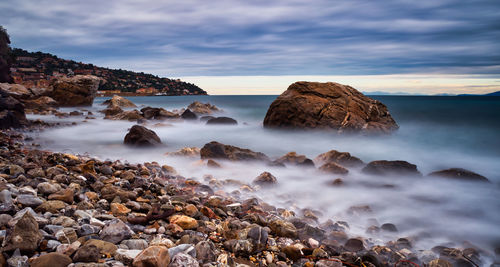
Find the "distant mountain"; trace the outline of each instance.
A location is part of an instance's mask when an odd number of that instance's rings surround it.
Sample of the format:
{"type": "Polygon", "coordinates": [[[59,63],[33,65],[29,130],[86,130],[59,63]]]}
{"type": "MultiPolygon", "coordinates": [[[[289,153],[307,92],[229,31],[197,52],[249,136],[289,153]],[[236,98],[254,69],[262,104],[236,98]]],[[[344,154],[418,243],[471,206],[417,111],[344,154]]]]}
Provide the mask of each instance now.
{"type": "Polygon", "coordinates": [[[456,96],[500,96],[500,91],[498,91],[494,92],[485,94],[460,94],[456,96]]]}
{"type": "Polygon", "coordinates": [[[12,53],[16,60],[11,67],[11,74],[15,82],[31,86],[38,86],[42,87],[50,84],[50,80],[64,76],[70,76],[79,74],[86,75],[94,75],[103,78],[106,82],[101,85],[99,90],[109,94],[118,93],[122,93],[144,95],[153,95],[157,94],[170,95],[207,95],[206,91],[191,83],[184,82],[178,79],[163,78],[150,74],[119,69],[111,69],[74,61],[70,60],[61,59],[54,55],[48,53],[36,52],[29,52],[23,49],[15,48],[12,53]]]}

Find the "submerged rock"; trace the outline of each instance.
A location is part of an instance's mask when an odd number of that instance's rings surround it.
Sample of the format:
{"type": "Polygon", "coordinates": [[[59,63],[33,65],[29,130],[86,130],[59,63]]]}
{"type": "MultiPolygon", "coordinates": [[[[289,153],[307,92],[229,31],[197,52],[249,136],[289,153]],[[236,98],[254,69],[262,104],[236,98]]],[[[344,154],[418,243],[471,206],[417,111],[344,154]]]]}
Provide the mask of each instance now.
{"type": "Polygon", "coordinates": [[[196,101],[192,102],[187,108],[193,112],[199,114],[212,114],[213,112],[217,112],[221,110],[214,105],[209,104],[211,103],[203,103],[196,101]]]}
{"type": "Polygon", "coordinates": [[[263,172],[257,177],[253,180],[253,183],[259,185],[263,186],[267,186],[277,184],[277,180],[275,176],[268,172],[263,172]]]}
{"type": "Polygon", "coordinates": [[[320,170],[324,172],[335,174],[347,174],[348,172],[348,170],[340,165],[334,162],[330,162],[322,165],[319,169],[320,170]]]}
{"type": "Polygon", "coordinates": [[[340,165],[346,167],[359,167],[365,164],[359,158],[352,156],[350,153],[346,152],[340,152],[335,150],[331,150],[329,151],[321,154],[317,156],[313,161],[317,164],[323,164],[332,162],[340,165]]]}
{"type": "Polygon", "coordinates": [[[137,107],[133,102],[123,97],[116,95],[115,94],[112,98],[107,100],[102,103],[103,105],[107,105],[108,108],[114,107],[127,108],[132,108],[137,107]]]}
{"type": "Polygon", "coordinates": [[[357,90],[349,86],[330,82],[326,83],[310,82],[296,82],[289,86],[287,90],[278,97],[271,105],[268,110],[264,120],[264,127],[271,128],[296,128],[309,129],[313,128],[334,130],[340,132],[389,133],[398,129],[398,126],[389,113],[386,106],[379,101],[369,98],[357,90]]]}
{"type": "Polygon", "coordinates": [[[255,152],[251,150],[237,147],[229,145],[225,145],[215,141],[205,144],[203,148],[199,151],[202,159],[223,159],[235,161],[246,160],[254,160],[269,161],[269,158],[264,154],[260,152],[255,152]]]}
{"type": "Polygon", "coordinates": [[[68,107],[73,106],[91,106],[96,95],[101,79],[95,76],[89,75],[78,75],[71,77],[61,78],[55,81],[52,86],[54,88],[48,92],[50,97],[57,101],[60,106],[68,107]]]}
{"type": "Polygon", "coordinates": [[[134,125],[129,131],[127,135],[125,136],[124,140],[124,144],[128,145],[141,147],[154,146],[158,145],[162,143],[160,139],[155,132],[144,127],[139,125],[134,125]]]}
{"type": "Polygon", "coordinates": [[[465,169],[459,168],[452,168],[450,169],[449,169],[433,172],[428,175],[428,176],[433,177],[438,177],[451,179],[467,181],[489,182],[489,180],[485,177],[481,175],[465,169]]]}
{"type": "Polygon", "coordinates": [[[206,124],[209,125],[219,124],[228,125],[237,125],[238,123],[237,121],[231,118],[227,117],[215,117],[217,118],[212,118],[207,120],[206,124]]]}
{"type": "Polygon", "coordinates": [[[314,164],[312,160],[308,158],[304,155],[300,155],[295,152],[290,152],[274,161],[273,163],[279,164],[292,165],[303,166],[314,167],[314,164]]]}
{"type": "Polygon", "coordinates": [[[186,120],[193,120],[197,119],[197,115],[189,109],[186,109],[181,115],[182,118],[186,120]]]}
{"type": "Polygon", "coordinates": [[[417,166],[413,164],[409,163],[405,161],[393,161],[382,160],[378,161],[373,161],[367,164],[361,171],[368,174],[377,175],[402,175],[417,176],[421,176],[421,173],[417,170],[417,166]]]}

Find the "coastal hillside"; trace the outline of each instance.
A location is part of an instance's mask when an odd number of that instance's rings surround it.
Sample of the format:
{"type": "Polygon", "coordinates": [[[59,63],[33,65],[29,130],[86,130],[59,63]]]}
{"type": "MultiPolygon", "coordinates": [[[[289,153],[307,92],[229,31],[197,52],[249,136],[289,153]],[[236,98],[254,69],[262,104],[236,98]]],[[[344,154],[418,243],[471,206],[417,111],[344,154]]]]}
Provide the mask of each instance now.
{"type": "Polygon", "coordinates": [[[9,44],[10,44],[10,40],[9,36],[6,31],[1,25],[0,28],[0,83],[6,82],[10,82],[13,80],[12,79],[9,74],[10,65],[12,61],[12,56],[11,56],[9,44]]]}
{"type": "Polygon", "coordinates": [[[39,87],[45,87],[49,85],[51,80],[66,76],[81,75],[94,75],[102,78],[106,81],[99,88],[101,95],[121,94],[128,95],[207,95],[206,91],[191,83],[184,82],[178,79],[163,78],[150,74],[119,69],[110,69],[71,60],[62,59],[52,54],[39,52],[30,52],[18,48],[13,48],[12,54],[15,59],[11,68],[11,75],[16,83],[22,84],[28,87],[36,86],[39,87]]]}

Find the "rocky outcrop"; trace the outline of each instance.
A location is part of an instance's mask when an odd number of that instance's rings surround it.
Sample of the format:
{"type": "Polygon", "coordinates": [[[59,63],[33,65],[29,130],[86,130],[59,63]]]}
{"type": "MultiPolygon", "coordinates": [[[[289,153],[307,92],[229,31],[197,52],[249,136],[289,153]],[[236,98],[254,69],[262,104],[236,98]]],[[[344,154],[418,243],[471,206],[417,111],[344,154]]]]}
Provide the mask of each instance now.
{"type": "Polygon", "coordinates": [[[214,118],[211,118],[207,120],[206,124],[209,125],[219,124],[228,125],[237,125],[238,123],[237,121],[231,118],[227,117],[218,117],[214,118]]]}
{"type": "Polygon", "coordinates": [[[459,168],[453,168],[449,169],[433,172],[428,175],[428,176],[433,177],[438,177],[452,179],[466,181],[468,181],[489,182],[489,180],[485,177],[481,175],[471,171],[465,169],[459,168]]]}
{"type": "Polygon", "coordinates": [[[112,98],[107,100],[103,102],[103,105],[107,105],[108,108],[113,107],[128,108],[132,108],[137,107],[133,102],[123,97],[116,95],[115,94],[112,98]]]}
{"type": "Polygon", "coordinates": [[[25,114],[24,105],[19,101],[11,96],[6,92],[0,89],[0,129],[17,128],[21,128],[26,122],[26,118],[25,114]]]}
{"type": "Polygon", "coordinates": [[[345,167],[359,167],[364,165],[363,161],[362,161],[358,158],[351,155],[350,153],[346,152],[340,152],[335,150],[331,150],[331,151],[326,152],[319,155],[314,159],[314,162],[319,165],[332,162],[341,165],[345,167]]]}
{"type": "Polygon", "coordinates": [[[79,106],[91,106],[96,95],[101,79],[95,76],[89,75],[77,75],[73,77],[63,78],[56,80],[52,85],[52,89],[48,93],[48,95],[58,102],[60,106],[64,107],[79,106]]]}
{"type": "Polygon", "coordinates": [[[4,83],[5,82],[10,83],[14,81],[10,75],[10,68],[13,61],[13,59],[10,54],[11,50],[9,45],[10,43],[10,39],[6,31],[3,27],[0,26],[0,83],[4,83]]]}
{"type": "Polygon", "coordinates": [[[400,175],[417,176],[421,176],[421,174],[418,170],[416,165],[410,163],[405,161],[394,161],[381,160],[377,161],[373,161],[367,164],[361,171],[368,174],[377,175],[400,175]]]}
{"type": "Polygon", "coordinates": [[[304,155],[300,155],[295,152],[290,152],[282,156],[273,162],[279,165],[283,164],[286,165],[292,165],[303,166],[314,167],[314,164],[312,160],[308,158],[304,155]]]}
{"type": "Polygon", "coordinates": [[[173,119],[180,118],[180,115],[176,113],[168,111],[162,108],[158,108],[146,107],[141,109],[142,114],[145,119],[153,119],[158,120],[173,119]]]}
{"type": "Polygon", "coordinates": [[[326,83],[310,82],[297,82],[293,84],[272,103],[268,110],[264,120],[264,127],[269,128],[327,129],[336,131],[340,133],[389,133],[398,129],[398,126],[390,114],[386,106],[379,101],[369,98],[357,90],[349,86],[330,82],[326,83]]]}
{"type": "Polygon", "coordinates": [[[217,112],[221,110],[215,106],[209,103],[203,103],[196,101],[192,103],[186,108],[188,109],[195,113],[200,114],[212,114],[213,112],[217,112]]]}
{"type": "Polygon", "coordinates": [[[115,107],[111,109],[106,109],[102,111],[106,113],[104,114],[112,114],[116,112],[118,112],[120,113],[118,113],[114,115],[109,115],[105,116],[105,119],[116,120],[122,120],[135,121],[144,119],[145,118],[141,115],[143,114],[137,110],[133,110],[125,111],[119,112],[117,109],[120,107],[115,107]]]}
{"type": "Polygon", "coordinates": [[[193,120],[197,119],[197,115],[189,109],[186,109],[181,115],[182,118],[186,120],[193,120]]]}
{"type": "Polygon", "coordinates": [[[257,177],[253,180],[253,184],[264,186],[268,186],[272,185],[277,184],[277,180],[275,176],[268,172],[263,172],[257,177]]]}
{"type": "Polygon", "coordinates": [[[127,135],[125,136],[124,140],[124,144],[128,145],[133,146],[141,147],[154,146],[158,145],[162,143],[160,139],[155,132],[144,127],[139,125],[134,125],[129,131],[127,135]]]}
{"type": "Polygon", "coordinates": [[[200,151],[201,159],[223,159],[235,161],[248,160],[255,160],[268,161],[269,159],[266,155],[260,152],[255,152],[251,150],[223,144],[213,141],[212,142],[205,144],[203,148],[200,151]]]}

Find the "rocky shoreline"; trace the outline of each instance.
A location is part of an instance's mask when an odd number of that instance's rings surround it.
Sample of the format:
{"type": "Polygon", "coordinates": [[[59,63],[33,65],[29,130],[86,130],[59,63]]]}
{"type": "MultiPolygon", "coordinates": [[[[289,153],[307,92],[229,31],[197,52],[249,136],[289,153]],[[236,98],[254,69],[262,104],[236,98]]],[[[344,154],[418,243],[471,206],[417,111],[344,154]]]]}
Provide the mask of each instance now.
{"type": "MultiPolygon", "coordinates": [[[[470,244],[461,248],[438,246],[424,250],[415,249],[416,237],[399,237],[382,245],[368,237],[351,235],[349,222],[328,220],[320,221],[319,211],[304,208],[298,213],[286,208],[273,206],[257,198],[243,198],[241,192],[272,186],[278,181],[270,172],[263,172],[250,185],[207,176],[202,179],[190,179],[177,172],[174,166],[161,165],[155,162],[132,164],[115,161],[102,161],[92,157],[43,151],[24,133],[58,125],[26,120],[20,130],[5,129],[0,134],[0,240],[2,244],[0,266],[100,266],[305,266],[483,266],[487,258],[495,257],[488,252],[470,244]],[[237,183],[240,190],[224,192],[224,183],[237,183]]],[[[292,165],[311,168],[338,175],[345,174],[352,168],[362,168],[363,172],[374,176],[401,174],[418,177],[422,175],[414,164],[403,161],[374,161],[367,164],[346,152],[331,151],[323,153],[313,160],[293,152],[273,160],[265,154],[213,141],[200,148],[187,148],[175,153],[198,156],[211,168],[221,168],[220,161],[260,161],[273,166],[292,165]]],[[[170,119],[181,120],[197,119],[201,114],[206,116],[220,110],[215,106],[195,102],[186,109],[174,112],[150,107],[132,111],[121,108],[134,108],[134,104],[117,97],[109,101],[104,112],[108,119],[120,119],[137,121],[170,119]],[[107,115],[110,110],[117,113],[107,115]]],[[[132,146],[157,145],[161,143],[155,134],[142,126],[135,127],[126,142],[132,146]]],[[[450,169],[431,173],[430,176],[488,182],[486,178],[466,170],[450,169]]],[[[397,226],[389,223],[379,225],[375,222],[365,230],[369,233],[397,232],[397,226]]],[[[34,113],[72,116],[50,108],[45,110],[39,109],[34,113]]],[[[368,211],[370,206],[352,207],[352,212],[368,211]]],[[[336,179],[332,185],[342,185],[342,179],[336,179]]],[[[202,116],[201,121],[215,119],[202,116]]]]}

